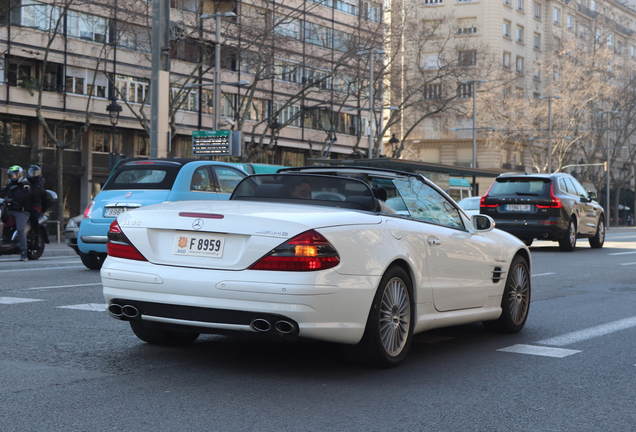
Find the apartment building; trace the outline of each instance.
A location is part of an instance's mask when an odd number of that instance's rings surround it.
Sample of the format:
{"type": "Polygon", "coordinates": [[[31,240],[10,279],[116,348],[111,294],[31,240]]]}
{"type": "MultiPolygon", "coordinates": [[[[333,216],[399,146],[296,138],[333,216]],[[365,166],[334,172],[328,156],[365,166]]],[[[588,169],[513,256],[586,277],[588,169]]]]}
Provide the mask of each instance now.
{"type": "MultiPolygon", "coordinates": [[[[471,166],[473,161],[472,99],[475,90],[478,101],[482,91],[499,92],[502,97],[521,97],[531,99],[540,99],[554,76],[542,72],[538,65],[567,41],[576,40],[585,50],[601,42],[613,47],[616,55],[630,58],[635,56],[636,13],[634,7],[611,0],[600,1],[588,0],[575,1],[549,0],[421,0],[407,13],[399,13],[408,8],[408,4],[399,0],[393,0],[386,16],[391,33],[395,33],[395,22],[401,20],[401,24],[418,23],[423,26],[439,24],[440,29],[451,28],[425,40],[428,49],[405,44],[400,54],[402,62],[419,61],[419,67],[432,74],[444,68],[443,59],[457,69],[474,69],[473,75],[467,78],[445,72],[440,80],[426,85],[421,98],[432,107],[440,106],[446,92],[455,98],[441,113],[420,120],[411,113],[405,112],[401,123],[391,130],[399,135],[412,128],[402,157],[447,165],[471,166]],[[489,82],[476,85],[466,81],[482,79],[489,82]],[[443,56],[437,56],[436,46],[445,49],[443,56]],[[501,78],[501,72],[508,72],[505,83],[501,78]],[[414,116],[419,123],[413,123],[414,116]]],[[[495,147],[486,144],[486,128],[501,126],[487,123],[481,118],[479,102],[476,111],[477,168],[502,171],[533,171],[527,145],[534,145],[513,140],[495,147]]],[[[400,95],[388,90],[392,105],[400,104],[400,95]]],[[[479,192],[484,194],[492,179],[477,179],[483,185],[479,192]]],[[[425,106],[416,110],[434,110],[425,106]]],[[[536,101],[547,105],[547,99],[536,101]]]]}
{"type": "MultiPolygon", "coordinates": [[[[355,109],[364,105],[364,94],[356,90],[365,87],[361,77],[367,76],[368,66],[355,52],[382,36],[382,4],[367,0],[263,1],[170,0],[173,35],[170,44],[170,113],[171,137],[167,157],[191,157],[191,132],[212,129],[214,53],[217,42],[221,44],[221,83],[248,81],[248,86],[221,85],[220,129],[241,129],[247,142],[243,151],[255,157],[250,161],[295,166],[304,165],[309,157],[348,158],[364,138],[367,125],[355,109]],[[215,19],[200,19],[203,14],[234,12],[236,16],[221,19],[222,40],[215,41],[215,19]],[[341,110],[345,105],[353,109],[347,112],[341,110]],[[275,119],[277,128],[269,128],[275,119]]],[[[0,29],[0,44],[3,56],[0,71],[0,167],[4,176],[7,167],[16,163],[25,166],[34,163],[41,165],[50,189],[56,184],[56,146],[47,134],[47,127],[60,141],[70,145],[63,150],[63,173],[65,217],[79,215],[108,178],[114,155],[129,157],[149,157],[150,47],[152,20],[151,2],[143,0],[76,1],[16,0],[4,14],[0,29]],[[122,108],[116,126],[112,125],[107,108],[114,100],[122,108]]]]}

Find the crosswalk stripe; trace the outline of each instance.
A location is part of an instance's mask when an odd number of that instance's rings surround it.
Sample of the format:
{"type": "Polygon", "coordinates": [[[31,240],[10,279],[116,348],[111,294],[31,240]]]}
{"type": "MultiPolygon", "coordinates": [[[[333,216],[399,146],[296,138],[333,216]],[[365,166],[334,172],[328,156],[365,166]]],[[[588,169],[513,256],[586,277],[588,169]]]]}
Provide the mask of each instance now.
{"type": "Polygon", "coordinates": [[[505,352],[543,356],[561,358],[566,357],[580,352],[582,351],[577,350],[563,349],[561,348],[545,347],[530,345],[521,344],[517,344],[506,348],[499,349],[496,351],[505,352]]]}
{"type": "Polygon", "coordinates": [[[593,327],[542,340],[536,343],[543,345],[560,346],[567,345],[605,335],[636,326],[636,316],[593,327]]]}
{"type": "Polygon", "coordinates": [[[59,306],[58,308],[68,309],[81,310],[92,311],[103,312],[107,309],[105,304],[97,303],[88,303],[86,304],[82,304],[63,306],[59,306]]]}
{"type": "Polygon", "coordinates": [[[8,297],[0,297],[0,304],[14,304],[32,302],[42,301],[43,300],[37,299],[24,298],[8,297]]]}

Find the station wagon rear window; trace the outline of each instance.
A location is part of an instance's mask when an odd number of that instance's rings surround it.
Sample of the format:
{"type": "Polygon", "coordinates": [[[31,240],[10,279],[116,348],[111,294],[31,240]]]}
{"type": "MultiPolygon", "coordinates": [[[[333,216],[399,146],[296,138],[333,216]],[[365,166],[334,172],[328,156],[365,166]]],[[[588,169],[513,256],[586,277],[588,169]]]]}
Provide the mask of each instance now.
{"type": "Polygon", "coordinates": [[[104,186],[103,190],[140,189],[154,190],[165,189],[171,189],[178,172],[178,167],[153,165],[143,166],[138,166],[124,167],[115,172],[104,186]]]}
{"type": "Polygon", "coordinates": [[[550,195],[550,187],[551,183],[550,179],[532,178],[502,178],[496,180],[488,193],[488,197],[509,196],[547,197],[550,195]]]}

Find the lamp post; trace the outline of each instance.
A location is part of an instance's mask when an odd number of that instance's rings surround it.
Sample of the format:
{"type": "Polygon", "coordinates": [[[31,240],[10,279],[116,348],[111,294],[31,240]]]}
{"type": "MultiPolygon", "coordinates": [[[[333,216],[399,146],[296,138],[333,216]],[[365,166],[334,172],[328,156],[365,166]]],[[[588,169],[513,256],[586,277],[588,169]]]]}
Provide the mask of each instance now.
{"type": "Polygon", "coordinates": [[[598,113],[601,117],[605,114],[607,115],[606,132],[607,136],[606,143],[607,173],[606,182],[606,228],[610,227],[611,218],[610,197],[610,175],[611,171],[610,162],[610,145],[609,126],[609,122],[610,118],[609,114],[616,114],[619,112],[614,110],[612,111],[602,111],[598,113]]]}
{"type": "Polygon", "coordinates": [[[396,151],[394,148],[395,145],[399,144],[400,140],[397,138],[395,133],[393,133],[391,138],[390,138],[388,142],[391,146],[391,147],[393,154],[392,156],[395,156],[396,151]]]}
{"type": "Polygon", "coordinates": [[[384,50],[378,49],[376,50],[358,51],[357,54],[362,56],[367,55],[369,56],[369,73],[370,71],[369,80],[369,114],[368,118],[369,126],[369,134],[368,155],[369,160],[372,158],[373,138],[373,128],[371,127],[373,116],[373,102],[374,98],[373,91],[373,54],[383,55],[387,52],[384,50]]]}
{"type": "Polygon", "coordinates": [[[486,83],[488,80],[470,80],[468,81],[462,81],[461,84],[471,84],[472,86],[473,111],[472,116],[472,161],[471,168],[477,168],[477,157],[476,134],[476,83],[486,83]]]}
{"type": "Polygon", "coordinates": [[[213,129],[218,130],[220,103],[220,59],[220,19],[223,17],[234,17],[237,15],[233,12],[226,12],[224,13],[205,14],[201,15],[201,19],[215,18],[215,35],[216,39],[215,50],[215,68],[213,76],[214,81],[213,86],[213,129]]]}
{"type": "Polygon", "coordinates": [[[549,108],[548,129],[548,165],[547,170],[549,175],[552,171],[551,154],[552,150],[551,139],[551,130],[552,126],[551,119],[551,109],[552,99],[559,99],[562,97],[557,95],[558,96],[543,96],[538,98],[541,100],[548,99],[549,108]]]}
{"type": "Polygon", "coordinates": [[[109,158],[109,168],[112,169],[116,161],[114,159],[114,152],[116,145],[115,135],[116,133],[116,127],[122,108],[116,101],[117,100],[113,99],[106,109],[109,114],[110,120],[112,127],[111,142],[109,158]]]}
{"type": "Polygon", "coordinates": [[[281,125],[277,120],[276,116],[270,124],[269,127],[271,131],[272,140],[274,144],[274,164],[278,166],[278,155],[277,148],[278,138],[278,134],[282,126],[281,125]]]}

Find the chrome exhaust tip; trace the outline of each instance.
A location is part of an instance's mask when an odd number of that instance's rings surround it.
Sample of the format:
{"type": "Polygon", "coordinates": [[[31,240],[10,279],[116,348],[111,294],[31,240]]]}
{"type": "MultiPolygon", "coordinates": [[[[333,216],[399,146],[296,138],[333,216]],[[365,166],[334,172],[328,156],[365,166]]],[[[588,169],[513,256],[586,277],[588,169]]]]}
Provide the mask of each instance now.
{"type": "Polygon", "coordinates": [[[270,330],[271,328],[271,323],[265,319],[261,318],[254,318],[251,322],[250,327],[256,331],[261,332],[266,332],[270,330]]]}
{"type": "Polygon", "coordinates": [[[123,315],[122,306],[118,304],[112,303],[108,306],[108,310],[110,314],[116,317],[120,317],[123,315]]]}
{"type": "Polygon", "coordinates": [[[138,316],[139,315],[139,311],[134,306],[130,305],[126,305],[121,308],[122,310],[122,314],[127,317],[130,318],[134,318],[138,316]]]}
{"type": "Polygon", "coordinates": [[[277,321],[275,324],[275,329],[279,332],[284,334],[288,334],[293,332],[294,330],[294,325],[291,323],[287,321],[281,320],[282,321],[277,321]]]}

